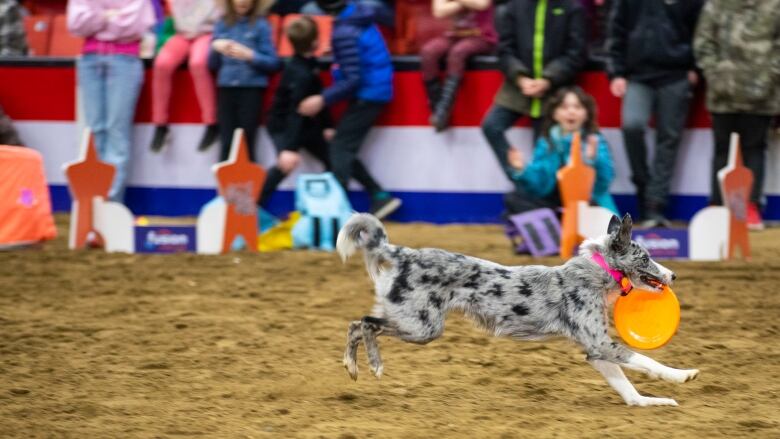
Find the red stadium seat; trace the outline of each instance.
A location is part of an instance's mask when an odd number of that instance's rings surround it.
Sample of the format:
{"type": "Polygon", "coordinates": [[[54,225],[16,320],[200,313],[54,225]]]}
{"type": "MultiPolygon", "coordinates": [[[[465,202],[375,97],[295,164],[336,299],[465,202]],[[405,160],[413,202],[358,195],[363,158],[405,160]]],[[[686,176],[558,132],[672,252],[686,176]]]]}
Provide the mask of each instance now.
{"type": "Polygon", "coordinates": [[[74,57],[80,55],[83,47],[83,39],[70,34],[67,28],[67,21],[66,17],[63,13],[62,15],[56,15],[53,20],[51,32],[51,39],[49,49],[49,56],[74,57]]]}
{"type": "Polygon", "coordinates": [[[32,15],[24,17],[24,25],[30,56],[43,56],[48,55],[52,23],[52,17],[49,15],[32,15]]]}
{"type": "MultiPolygon", "coordinates": [[[[329,16],[310,16],[318,25],[319,36],[318,39],[318,48],[315,54],[317,56],[322,56],[330,53],[331,50],[330,43],[333,25],[333,18],[329,16]]],[[[291,44],[285,33],[286,27],[293,21],[302,16],[299,14],[289,14],[284,17],[282,30],[281,30],[278,48],[278,55],[285,57],[292,56],[294,52],[291,44]]]]}
{"type": "Polygon", "coordinates": [[[434,37],[443,34],[449,27],[448,21],[435,18],[432,13],[430,0],[399,0],[396,4],[395,37],[390,49],[397,54],[417,54],[424,43],[434,37]]]}
{"type": "Polygon", "coordinates": [[[270,24],[271,28],[272,41],[275,47],[279,48],[279,41],[281,33],[280,26],[281,20],[281,16],[274,14],[270,14],[267,18],[270,24]]]}

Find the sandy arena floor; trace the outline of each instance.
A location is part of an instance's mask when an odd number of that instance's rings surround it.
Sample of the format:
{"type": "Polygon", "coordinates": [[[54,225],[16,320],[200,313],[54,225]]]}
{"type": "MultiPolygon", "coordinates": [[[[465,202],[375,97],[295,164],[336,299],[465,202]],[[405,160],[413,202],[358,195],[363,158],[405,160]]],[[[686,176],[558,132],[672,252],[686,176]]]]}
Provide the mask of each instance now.
{"type": "MultiPolygon", "coordinates": [[[[668,346],[649,354],[670,366],[701,368],[700,378],[682,386],[627,373],[643,394],[676,398],[679,408],[628,408],[584,360],[584,354],[569,341],[519,342],[486,336],[459,315],[451,315],[445,335],[427,346],[409,345],[394,339],[380,338],[386,374],[379,382],[370,375],[361,346],[359,382],[352,382],[340,364],[348,322],[369,312],[372,302],[371,287],[360,257],[343,266],[334,254],[299,251],[257,255],[242,253],[213,257],[192,255],[146,256],[66,250],[66,218],[59,217],[61,237],[41,249],[0,253],[0,437],[134,438],[138,437],[291,438],[591,438],[614,437],[636,438],[780,437],[780,228],[751,235],[755,258],[751,263],[668,263],[679,274],[675,289],[683,305],[680,331],[668,346]]],[[[497,226],[389,225],[392,242],[412,246],[436,246],[509,264],[532,263],[532,259],[513,256],[497,226]]]]}

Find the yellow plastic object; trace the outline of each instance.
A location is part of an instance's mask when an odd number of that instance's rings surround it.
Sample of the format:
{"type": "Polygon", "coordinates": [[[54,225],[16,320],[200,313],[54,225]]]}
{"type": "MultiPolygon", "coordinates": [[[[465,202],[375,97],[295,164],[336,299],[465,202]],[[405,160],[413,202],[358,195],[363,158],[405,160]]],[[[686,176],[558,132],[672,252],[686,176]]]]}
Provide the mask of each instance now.
{"type": "Polygon", "coordinates": [[[680,307],[679,302],[671,288],[666,285],[660,293],[634,289],[626,296],[619,297],[615,303],[613,316],[616,329],[621,338],[630,346],[641,349],[656,349],[666,344],[677,331],[680,319],[680,307]]]}
{"type": "Polygon", "coordinates": [[[293,248],[292,228],[301,216],[300,212],[294,210],[285,221],[281,222],[265,232],[261,234],[258,240],[258,250],[261,252],[268,252],[289,249],[293,248]]]}

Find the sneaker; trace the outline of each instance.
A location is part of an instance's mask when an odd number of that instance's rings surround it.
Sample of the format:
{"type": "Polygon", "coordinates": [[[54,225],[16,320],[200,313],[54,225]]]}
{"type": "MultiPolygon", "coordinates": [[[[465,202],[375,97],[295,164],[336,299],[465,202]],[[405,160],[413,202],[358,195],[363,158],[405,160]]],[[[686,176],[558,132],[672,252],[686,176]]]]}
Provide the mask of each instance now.
{"type": "Polygon", "coordinates": [[[218,127],[215,123],[210,125],[208,125],[200,142],[198,147],[198,151],[206,151],[217,141],[219,133],[218,127]]]}
{"type": "Polygon", "coordinates": [[[380,199],[372,201],[369,212],[380,220],[388,216],[397,210],[401,206],[402,202],[399,198],[391,197],[380,199]]]}
{"type": "Polygon", "coordinates": [[[747,209],[746,216],[747,228],[750,230],[757,231],[764,230],[765,228],[761,214],[756,203],[749,203],[747,209]]]}
{"type": "Polygon", "coordinates": [[[647,218],[640,222],[639,226],[642,228],[671,228],[671,222],[661,214],[656,212],[648,212],[647,218]]]}
{"type": "Polygon", "coordinates": [[[152,142],[150,148],[153,152],[158,153],[168,144],[170,140],[170,136],[169,127],[166,125],[158,125],[155,129],[152,142]]]}

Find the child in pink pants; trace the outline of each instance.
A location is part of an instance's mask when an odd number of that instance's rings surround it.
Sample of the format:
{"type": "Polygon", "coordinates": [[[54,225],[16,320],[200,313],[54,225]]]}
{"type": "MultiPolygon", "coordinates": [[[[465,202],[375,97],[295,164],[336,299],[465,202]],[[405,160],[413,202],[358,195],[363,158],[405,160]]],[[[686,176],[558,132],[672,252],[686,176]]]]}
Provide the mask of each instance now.
{"type": "Polygon", "coordinates": [[[167,0],[174,22],[176,33],[162,47],[154,62],[153,89],[153,122],[156,126],[151,146],[152,151],[159,152],[169,141],[169,129],[168,124],[173,73],[188,58],[188,65],[201,111],[203,122],[208,125],[197,149],[202,151],[210,147],[217,139],[215,84],[207,63],[213,25],[221,15],[214,0],[167,0]]]}

